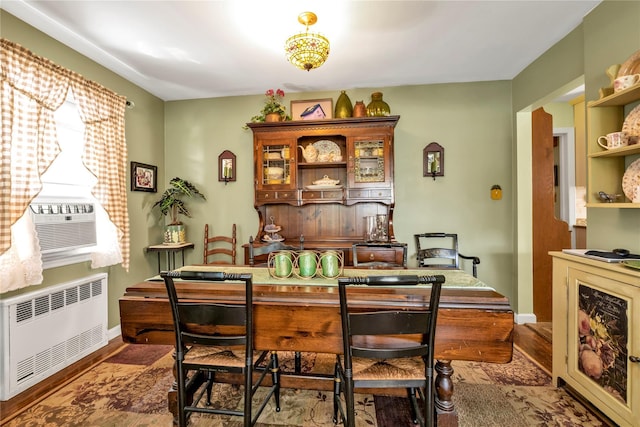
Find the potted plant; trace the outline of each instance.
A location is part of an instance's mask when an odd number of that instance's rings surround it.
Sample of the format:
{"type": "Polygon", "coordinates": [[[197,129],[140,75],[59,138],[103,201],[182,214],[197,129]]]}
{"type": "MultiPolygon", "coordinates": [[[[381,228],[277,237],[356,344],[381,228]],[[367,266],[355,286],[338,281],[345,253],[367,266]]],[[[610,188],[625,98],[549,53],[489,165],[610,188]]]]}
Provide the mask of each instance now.
{"type": "MultiPolygon", "coordinates": [[[[264,107],[259,114],[252,117],[250,122],[271,122],[292,120],[286,111],[286,107],[282,103],[285,93],[280,89],[275,90],[270,89],[265,92],[266,99],[264,107]]],[[[243,128],[247,129],[246,124],[243,128]]]]}
{"type": "Polygon", "coordinates": [[[206,201],[206,197],[190,182],[179,177],[175,177],[169,181],[171,186],[162,195],[160,199],[156,201],[152,208],[158,206],[163,216],[171,215],[171,222],[165,226],[164,239],[164,244],[178,244],[186,242],[186,236],[185,227],[179,219],[180,213],[191,218],[191,213],[187,208],[182,198],[187,197],[199,197],[206,201]]]}

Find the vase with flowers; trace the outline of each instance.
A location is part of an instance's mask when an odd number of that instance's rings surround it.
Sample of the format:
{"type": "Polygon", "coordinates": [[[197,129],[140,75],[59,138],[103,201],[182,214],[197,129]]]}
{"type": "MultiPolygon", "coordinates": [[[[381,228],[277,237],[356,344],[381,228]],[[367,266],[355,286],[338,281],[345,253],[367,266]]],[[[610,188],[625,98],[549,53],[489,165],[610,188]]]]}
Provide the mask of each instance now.
{"type": "Polygon", "coordinates": [[[270,122],[291,120],[291,117],[287,114],[286,109],[282,102],[285,95],[284,91],[278,88],[275,92],[272,88],[265,92],[265,103],[259,115],[256,115],[251,118],[251,122],[270,122]]]}

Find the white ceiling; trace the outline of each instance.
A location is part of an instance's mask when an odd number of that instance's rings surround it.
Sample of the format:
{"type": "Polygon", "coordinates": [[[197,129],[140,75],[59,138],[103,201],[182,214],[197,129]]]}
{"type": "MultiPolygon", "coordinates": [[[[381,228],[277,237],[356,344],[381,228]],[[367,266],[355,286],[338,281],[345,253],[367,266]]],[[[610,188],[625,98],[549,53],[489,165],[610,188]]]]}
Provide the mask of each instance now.
{"type": "Polygon", "coordinates": [[[184,1],[58,1],[2,0],[1,8],[117,73],[164,100],[172,100],[262,94],[268,88],[281,88],[286,92],[331,91],[404,85],[513,79],[522,70],[581,23],[584,16],[598,4],[600,0],[423,1],[272,0],[184,1]],[[304,29],[297,21],[298,14],[309,9],[318,15],[318,23],[311,28],[322,33],[331,41],[331,54],[323,67],[308,72],[297,69],[286,61],[283,49],[285,38],[304,29]]]}

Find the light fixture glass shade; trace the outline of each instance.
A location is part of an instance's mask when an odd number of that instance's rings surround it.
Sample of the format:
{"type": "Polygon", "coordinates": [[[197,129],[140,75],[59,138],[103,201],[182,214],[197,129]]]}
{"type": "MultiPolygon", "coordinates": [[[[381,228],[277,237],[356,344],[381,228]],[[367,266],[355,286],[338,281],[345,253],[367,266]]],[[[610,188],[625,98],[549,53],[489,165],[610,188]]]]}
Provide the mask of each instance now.
{"type": "Polygon", "coordinates": [[[330,44],[327,38],[320,34],[316,33],[309,33],[308,28],[317,21],[317,17],[311,12],[305,12],[298,17],[299,22],[306,26],[306,31],[292,36],[287,39],[285,43],[285,53],[288,61],[300,69],[309,71],[322,65],[328,57],[330,48],[330,44]]]}

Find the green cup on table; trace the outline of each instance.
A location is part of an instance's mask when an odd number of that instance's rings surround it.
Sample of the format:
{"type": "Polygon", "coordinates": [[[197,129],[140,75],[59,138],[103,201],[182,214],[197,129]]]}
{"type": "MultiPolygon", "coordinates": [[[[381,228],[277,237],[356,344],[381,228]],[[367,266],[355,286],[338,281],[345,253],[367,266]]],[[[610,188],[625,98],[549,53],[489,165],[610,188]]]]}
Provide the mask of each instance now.
{"type": "Polygon", "coordinates": [[[321,264],[322,275],[326,278],[334,278],[339,276],[339,270],[340,272],[339,263],[339,259],[337,251],[327,251],[322,254],[320,262],[321,264]]]}
{"type": "Polygon", "coordinates": [[[300,277],[308,278],[312,277],[316,274],[317,264],[317,257],[314,251],[301,251],[298,256],[298,261],[299,273],[300,277]]]}
{"type": "Polygon", "coordinates": [[[274,268],[275,276],[283,278],[289,277],[291,274],[293,265],[291,253],[287,251],[283,251],[275,254],[274,259],[274,268]]]}

